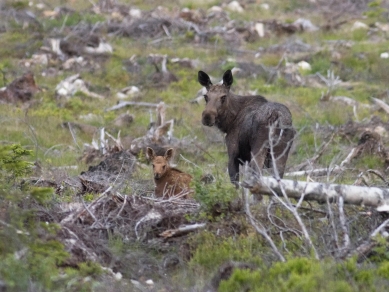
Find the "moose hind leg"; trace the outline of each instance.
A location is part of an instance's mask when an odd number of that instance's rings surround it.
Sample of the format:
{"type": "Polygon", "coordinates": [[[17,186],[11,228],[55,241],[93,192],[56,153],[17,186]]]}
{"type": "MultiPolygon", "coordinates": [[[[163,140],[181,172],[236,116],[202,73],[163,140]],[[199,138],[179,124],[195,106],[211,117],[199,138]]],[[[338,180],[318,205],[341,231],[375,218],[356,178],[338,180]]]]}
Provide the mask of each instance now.
{"type": "Polygon", "coordinates": [[[252,168],[256,170],[262,175],[262,171],[265,165],[265,161],[266,162],[268,163],[267,158],[267,156],[269,149],[263,146],[260,150],[256,152],[256,153],[251,160],[250,165],[252,168]]]}
{"type": "MultiPolygon", "coordinates": [[[[295,132],[293,129],[285,129],[282,133],[283,137],[282,136],[279,140],[278,144],[273,147],[273,151],[275,162],[275,166],[277,170],[280,177],[281,178],[283,178],[288,157],[288,155],[292,145],[295,132]]],[[[273,166],[274,168],[274,164],[273,162],[273,166]]]]}

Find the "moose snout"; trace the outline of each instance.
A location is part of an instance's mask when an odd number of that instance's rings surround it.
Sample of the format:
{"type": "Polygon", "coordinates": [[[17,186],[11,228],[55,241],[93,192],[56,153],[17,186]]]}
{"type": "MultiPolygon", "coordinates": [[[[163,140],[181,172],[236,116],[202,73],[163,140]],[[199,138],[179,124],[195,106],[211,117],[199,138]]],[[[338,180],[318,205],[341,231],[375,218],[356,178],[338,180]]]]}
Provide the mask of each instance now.
{"type": "Polygon", "coordinates": [[[158,173],[154,173],[154,179],[158,180],[159,179],[161,178],[162,174],[158,173]]]}
{"type": "Polygon", "coordinates": [[[211,127],[212,126],[215,124],[215,114],[208,112],[203,112],[202,117],[202,121],[203,125],[211,127]]]}

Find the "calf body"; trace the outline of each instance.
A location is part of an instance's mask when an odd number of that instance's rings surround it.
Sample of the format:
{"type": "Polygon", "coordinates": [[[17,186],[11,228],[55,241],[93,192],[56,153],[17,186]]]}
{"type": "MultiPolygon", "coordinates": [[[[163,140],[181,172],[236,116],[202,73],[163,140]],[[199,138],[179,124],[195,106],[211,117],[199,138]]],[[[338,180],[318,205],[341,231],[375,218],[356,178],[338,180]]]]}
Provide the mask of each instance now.
{"type": "Polygon", "coordinates": [[[236,95],[230,92],[230,87],[233,81],[231,70],[227,70],[223,76],[223,84],[212,84],[208,75],[202,71],[198,71],[198,80],[200,84],[206,87],[207,92],[204,96],[206,103],[206,107],[202,114],[202,123],[207,126],[217,126],[220,130],[226,134],[225,138],[229,157],[228,166],[229,175],[232,182],[237,184],[239,180],[239,165],[247,161],[254,167],[258,167],[260,172],[264,167],[276,169],[282,179],[285,169],[286,161],[295,135],[295,131],[292,126],[292,117],[290,111],[286,106],[279,103],[267,101],[264,97],[258,95],[254,96],[244,96],[236,95]]]}
{"type": "Polygon", "coordinates": [[[155,195],[158,197],[162,197],[166,196],[168,197],[175,196],[181,194],[188,193],[192,193],[189,187],[192,177],[190,175],[170,166],[169,162],[173,155],[173,149],[171,148],[167,150],[164,156],[156,156],[156,155],[153,149],[148,147],[146,153],[148,158],[152,161],[154,178],[155,186],[155,195]]]}

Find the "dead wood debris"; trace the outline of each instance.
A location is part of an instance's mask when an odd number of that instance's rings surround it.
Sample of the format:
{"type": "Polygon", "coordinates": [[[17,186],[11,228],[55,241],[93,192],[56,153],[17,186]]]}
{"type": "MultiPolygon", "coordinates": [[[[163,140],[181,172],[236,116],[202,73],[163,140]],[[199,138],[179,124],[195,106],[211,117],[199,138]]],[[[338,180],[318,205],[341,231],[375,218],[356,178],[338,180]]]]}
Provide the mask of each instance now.
{"type": "MultiPolygon", "coordinates": [[[[343,173],[346,171],[358,171],[358,169],[346,169],[353,163],[367,156],[376,157],[382,162],[383,168],[376,171],[388,172],[389,162],[389,152],[384,145],[388,142],[389,125],[377,116],[372,116],[370,120],[361,122],[357,122],[350,120],[341,126],[337,127],[322,125],[317,125],[314,130],[325,141],[318,148],[316,152],[312,157],[301,163],[292,167],[293,171],[288,172],[286,175],[295,176],[303,176],[307,175],[316,177],[326,175],[343,173]],[[339,165],[333,165],[329,167],[325,167],[319,166],[316,162],[327,150],[337,136],[349,142],[350,146],[347,150],[349,154],[344,154],[343,160],[339,161],[339,165]]],[[[360,169],[358,173],[362,171],[360,169]]]]}
{"type": "Polygon", "coordinates": [[[190,150],[191,140],[187,139],[178,139],[173,136],[174,123],[173,119],[166,121],[166,106],[164,102],[162,102],[157,105],[156,109],[157,113],[157,118],[154,122],[151,114],[150,119],[150,128],[144,136],[134,139],[131,144],[130,149],[131,153],[138,156],[141,152],[146,154],[146,148],[149,147],[153,148],[156,152],[157,155],[163,155],[167,148],[175,148],[176,150],[182,148],[186,148],[186,150],[190,150]]]}
{"type": "Polygon", "coordinates": [[[341,166],[349,164],[352,160],[361,158],[365,156],[375,156],[380,158],[384,163],[385,170],[389,165],[389,152],[387,151],[382,143],[381,137],[379,133],[372,131],[368,130],[363,132],[358,142],[358,145],[352,149],[346,159],[341,162],[341,166]]]}
{"type": "Polygon", "coordinates": [[[0,88],[0,103],[13,103],[15,104],[20,103],[24,103],[32,100],[35,93],[39,91],[39,89],[35,82],[34,76],[32,72],[28,72],[17,78],[4,88],[0,88]]]}
{"type": "Polygon", "coordinates": [[[167,66],[168,56],[166,55],[150,54],[148,58],[149,60],[154,66],[156,70],[152,75],[147,78],[150,82],[149,85],[155,87],[163,87],[168,85],[172,82],[174,82],[178,81],[178,78],[171,72],[167,69],[167,66]]]}
{"type": "Polygon", "coordinates": [[[58,98],[64,98],[69,99],[72,95],[73,97],[76,93],[80,92],[84,94],[89,97],[94,98],[103,99],[104,97],[89,90],[86,83],[85,82],[80,76],[80,74],[76,74],[68,77],[63,80],[56,86],[55,91],[56,94],[58,98]]]}
{"type": "Polygon", "coordinates": [[[167,200],[149,199],[151,198],[132,195],[123,195],[106,192],[101,195],[95,200],[88,204],[83,203],[76,208],[69,212],[58,222],[62,225],[61,233],[68,251],[76,257],[78,261],[89,260],[97,260],[96,252],[101,251],[103,245],[98,246],[99,241],[102,243],[108,241],[108,234],[120,237],[127,242],[133,242],[140,241],[146,244],[156,245],[156,241],[162,243],[167,241],[172,235],[177,236],[186,234],[199,228],[204,226],[203,224],[195,225],[198,228],[184,228],[184,231],[172,234],[171,230],[183,230],[182,225],[190,223],[185,219],[187,215],[195,215],[199,210],[200,205],[193,200],[186,200],[171,198],[167,200]],[[86,240],[96,242],[93,249],[91,242],[86,242],[86,240]],[[169,237],[164,235],[169,233],[169,237]]]}

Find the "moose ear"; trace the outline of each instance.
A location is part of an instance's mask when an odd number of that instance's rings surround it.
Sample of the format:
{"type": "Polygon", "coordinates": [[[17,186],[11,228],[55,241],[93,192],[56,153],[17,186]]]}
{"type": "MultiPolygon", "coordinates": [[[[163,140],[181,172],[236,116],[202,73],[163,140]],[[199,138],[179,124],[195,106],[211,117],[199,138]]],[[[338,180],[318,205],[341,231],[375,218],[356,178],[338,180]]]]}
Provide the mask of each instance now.
{"type": "Polygon", "coordinates": [[[164,157],[168,162],[173,156],[174,151],[173,148],[169,148],[165,153],[164,157]]]}
{"type": "Polygon", "coordinates": [[[203,86],[208,90],[209,88],[212,84],[212,83],[209,76],[205,72],[201,71],[199,71],[198,74],[198,79],[199,83],[203,86]]]}
{"type": "Polygon", "coordinates": [[[149,147],[147,147],[146,152],[146,156],[149,160],[153,160],[155,156],[155,153],[153,149],[149,147]]]}
{"type": "Polygon", "coordinates": [[[232,71],[230,70],[228,70],[224,73],[223,78],[223,85],[224,85],[229,88],[232,85],[233,81],[232,71]]]}

